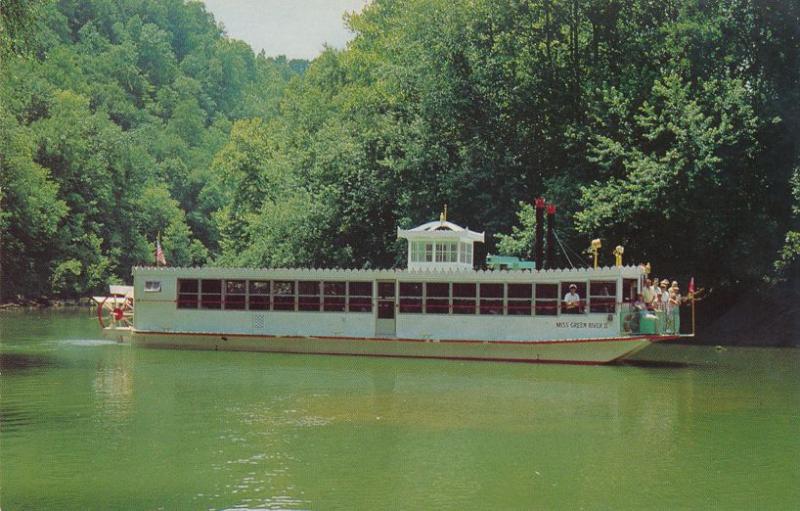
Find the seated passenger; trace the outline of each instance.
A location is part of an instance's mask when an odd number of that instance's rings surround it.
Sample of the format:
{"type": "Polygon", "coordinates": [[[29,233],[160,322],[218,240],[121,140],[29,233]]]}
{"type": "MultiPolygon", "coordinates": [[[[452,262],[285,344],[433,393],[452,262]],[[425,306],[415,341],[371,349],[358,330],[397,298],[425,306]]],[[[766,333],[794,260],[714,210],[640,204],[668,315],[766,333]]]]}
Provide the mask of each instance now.
{"type": "Polygon", "coordinates": [[[647,308],[642,293],[638,293],[636,299],[633,303],[630,318],[630,327],[632,333],[638,333],[640,328],[640,319],[647,314],[647,308]]]}
{"type": "Polygon", "coordinates": [[[580,303],[581,299],[577,292],[577,287],[574,283],[569,286],[569,292],[564,296],[562,312],[569,314],[577,314],[581,312],[580,307],[580,303]]]}

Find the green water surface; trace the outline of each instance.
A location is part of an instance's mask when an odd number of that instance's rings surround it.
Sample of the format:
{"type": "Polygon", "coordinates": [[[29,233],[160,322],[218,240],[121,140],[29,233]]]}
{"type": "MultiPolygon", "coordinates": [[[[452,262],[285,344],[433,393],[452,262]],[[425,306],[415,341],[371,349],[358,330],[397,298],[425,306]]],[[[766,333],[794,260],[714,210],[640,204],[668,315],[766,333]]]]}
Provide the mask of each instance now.
{"type": "Polygon", "coordinates": [[[142,349],[103,341],[89,311],[0,313],[0,413],[0,506],[3,510],[238,509],[800,509],[800,350],[713,348],[669,346],[672,358],[689,364],[669,367],[598,367],[157,350],[142,349]]]}

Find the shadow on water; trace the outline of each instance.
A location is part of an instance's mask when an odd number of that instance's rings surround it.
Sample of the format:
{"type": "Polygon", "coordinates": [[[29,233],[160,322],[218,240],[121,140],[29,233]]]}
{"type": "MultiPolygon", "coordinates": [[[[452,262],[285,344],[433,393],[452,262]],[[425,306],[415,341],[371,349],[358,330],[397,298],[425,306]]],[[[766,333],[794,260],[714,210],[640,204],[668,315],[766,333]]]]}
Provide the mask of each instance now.
{"type": "Polygon", "coordinates": [[[38,354],[12,353],[0,353],[0,371],[4,372],[17,371],[21,371],[33,369],[47,369],[56,367],[59,365],[55,362],[55,358],[48,355],[38,354]]]}
{"type": "Polygon", "coordinates": [[[686,362],[664,361],[634,360],[620,362],[618,365],[623,366],[629,366],[647,368],[673,368],[678,369],[698,367],[702,367],[704,364],[686,362]]]}

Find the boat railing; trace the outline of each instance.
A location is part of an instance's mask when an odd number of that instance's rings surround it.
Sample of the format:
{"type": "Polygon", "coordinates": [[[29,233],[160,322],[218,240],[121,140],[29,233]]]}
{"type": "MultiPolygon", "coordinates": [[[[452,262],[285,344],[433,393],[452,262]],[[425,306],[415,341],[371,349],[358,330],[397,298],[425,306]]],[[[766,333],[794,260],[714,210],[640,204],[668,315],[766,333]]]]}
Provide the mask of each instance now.
{"type": "Polygon", "coordinates": [[[679,307],[675,307],[669,310],[657,309],[640,309],[635,307],[630,303],[621,303],[619,309],[619,313],[620,335],[639,335],[643,334],[652,335],[662,335],[673,336],[682,335],[681,330],[681,312],[679,307]]]}

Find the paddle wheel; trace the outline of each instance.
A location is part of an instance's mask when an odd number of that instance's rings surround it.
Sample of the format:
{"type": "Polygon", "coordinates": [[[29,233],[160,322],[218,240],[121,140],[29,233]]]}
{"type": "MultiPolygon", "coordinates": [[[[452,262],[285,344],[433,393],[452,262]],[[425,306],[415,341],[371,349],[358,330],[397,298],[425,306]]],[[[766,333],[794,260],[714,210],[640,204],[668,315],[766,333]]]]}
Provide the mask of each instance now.
{"type": "Polygon", "coordinates": [[[109,296],[96,296],[92,298],[97,303],[97,319],[104,331],[129,329],[133,327],[134,307],[133,286],[121,286],[111,285],[109,296]]]}

